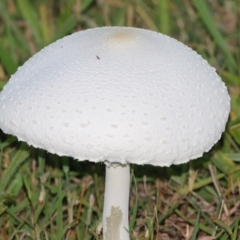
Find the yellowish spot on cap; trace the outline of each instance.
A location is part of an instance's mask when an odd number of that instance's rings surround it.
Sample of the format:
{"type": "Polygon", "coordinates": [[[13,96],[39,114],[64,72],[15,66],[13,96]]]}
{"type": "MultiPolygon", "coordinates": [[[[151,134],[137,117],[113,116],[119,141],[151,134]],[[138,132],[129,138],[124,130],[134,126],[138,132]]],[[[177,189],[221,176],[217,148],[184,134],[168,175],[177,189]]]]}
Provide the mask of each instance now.
{"type": "Polygon", "coordinates": [[[123,30],[119,30],[114,32],[110,35],[109,41],[110,40],[111,42],[120,43],[125,43],[134,39],[134,35],[129,31],[123,30]]]}

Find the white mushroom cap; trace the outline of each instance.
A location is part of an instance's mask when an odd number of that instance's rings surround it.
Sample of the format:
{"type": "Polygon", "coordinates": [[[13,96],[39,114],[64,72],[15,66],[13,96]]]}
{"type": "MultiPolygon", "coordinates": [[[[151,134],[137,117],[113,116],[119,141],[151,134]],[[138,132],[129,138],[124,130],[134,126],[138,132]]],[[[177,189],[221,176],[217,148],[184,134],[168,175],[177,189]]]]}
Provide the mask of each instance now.
{"type": "Polygon", "coordinates": [[[48,46],[28,60],[12,77],[0,95],[0,127],[4,132],[17,136],[19,140],[25,141],[29,144],[59,155],[71,156],[78,160],[87,160],[95,162],[106,160],[110,163],[122,163],[149,164],[161,166],[168,166],[172,164],[180,164],[199,157],[213,146],[219,139],[224,131],[230,108],[230,100],[226,87],[212,67],[194,51],[176,40],[153,31],[123,27],[102,27],[79,32],[66,37],[48,46]]]}

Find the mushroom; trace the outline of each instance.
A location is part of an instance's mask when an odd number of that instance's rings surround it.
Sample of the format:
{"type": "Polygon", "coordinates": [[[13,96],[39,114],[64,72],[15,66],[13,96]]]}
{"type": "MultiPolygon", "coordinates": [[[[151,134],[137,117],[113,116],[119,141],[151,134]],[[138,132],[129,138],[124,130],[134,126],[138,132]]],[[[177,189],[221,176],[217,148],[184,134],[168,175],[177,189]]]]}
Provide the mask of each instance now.
{"type": "Polygon", "coordinates": [[[103,222],[103,235],[105,240],[124,240],[129,239],[128,226],[128,208],[130,181],[130,171],[129,164],[149,164],[157,166],[169,166],[173,164],[181,164],[200,157],[207,151],[219,140],[224,129],[230,110],[230,99],[226,87],[214,70],[203,58],[190,48],[174,39],[156,32],[129,27],[103,27],[78,32],[57,41],[46,47],[27,61],[11,78],[0,95],[0,127],[5,133],[16,135],[20,141],[25,141],[30,145],[63,156],[70,156],[79,161],[86,160],[94,162],[104,162],[106,166],[106,183],[104,199],[103,222]]]}

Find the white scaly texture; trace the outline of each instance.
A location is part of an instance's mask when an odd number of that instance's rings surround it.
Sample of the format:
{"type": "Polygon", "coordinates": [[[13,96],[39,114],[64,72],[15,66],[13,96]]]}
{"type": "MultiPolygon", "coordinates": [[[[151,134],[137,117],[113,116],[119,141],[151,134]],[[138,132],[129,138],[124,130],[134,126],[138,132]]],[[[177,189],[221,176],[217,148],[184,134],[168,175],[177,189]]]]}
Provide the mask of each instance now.
{"type": "Polygon", "coordinates": [[[124,163],[149,164],[160,166],[168,166],[172,164],[180,164],[199,157],[213,146],[220,138],[228,118],[230,107],[230,100],[226,87],[212,67],[197,53],[183,44],[169,37],[152,31],[125,27],[102,27],[79,32],[66,37],[46,47],[27,61],[12,77],[0,95],[0,127],[4,132],[17,136],[19,140],[25,141],[29,144],[59,155],[71,156],[78,160],[87,160],[95,162],[103,161],[124,163]]]}

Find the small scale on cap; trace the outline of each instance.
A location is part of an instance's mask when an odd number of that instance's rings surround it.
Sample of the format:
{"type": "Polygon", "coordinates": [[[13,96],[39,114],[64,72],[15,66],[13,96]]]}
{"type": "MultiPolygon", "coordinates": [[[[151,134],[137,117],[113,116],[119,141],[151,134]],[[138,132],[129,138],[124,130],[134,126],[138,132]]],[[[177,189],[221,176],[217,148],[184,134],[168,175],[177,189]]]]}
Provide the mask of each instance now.
{"type": "Polygon", "coordinates": [[[226,87],[212,67],[195,52],[181,43],[167,36],[152,31],[133,28],[119,27],[104,27],[79,32],[66,37],[48,46],[28,60],[12,77],[0,95],[0,126],[4,132],[14,135],[33,146],[45,149],[50,152],[72,157],[79,160],[102,161],[124,163],[147,164],[166,166],[183,163],[200,156],[211,148],[219,139],[225,127],[230,107],[230,100],[226,87]]]}

